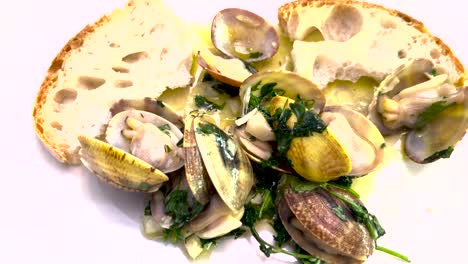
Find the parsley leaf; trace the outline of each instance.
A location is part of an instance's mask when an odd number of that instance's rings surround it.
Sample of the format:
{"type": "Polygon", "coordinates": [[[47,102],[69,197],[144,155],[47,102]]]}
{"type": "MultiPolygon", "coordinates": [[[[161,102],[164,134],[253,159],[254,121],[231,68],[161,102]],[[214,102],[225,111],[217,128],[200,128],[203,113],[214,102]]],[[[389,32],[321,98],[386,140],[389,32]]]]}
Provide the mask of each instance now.
{"type": "Polygon", "coordinates": [[[196,95],[194,99],[195,103],[195,105],[199,108],[204,108],[208,110],[208,111],[221,110],[224,108],[224,105],[220,105],[216,104],[215,103],[210,101],[204,97],[200,95],[196,95]]]}
{"type": "Polygon", "coordinates": [[[423,160],[423,163],[430,163],[442,158],[450,158],[451,155],[454,150],[454,148],[450,146],[446,149],[435,153],[423,160]]]}
{"type": "Polygon", "coordinates": [[[453,105],[455,103],[447,104],[447,102],[442,100],[443,101],[439,101],[432,104],[419,115],[415,125],[416,130],[417,129],[421,129],[437,117],[438,115],[449,107],[453,105]]]}

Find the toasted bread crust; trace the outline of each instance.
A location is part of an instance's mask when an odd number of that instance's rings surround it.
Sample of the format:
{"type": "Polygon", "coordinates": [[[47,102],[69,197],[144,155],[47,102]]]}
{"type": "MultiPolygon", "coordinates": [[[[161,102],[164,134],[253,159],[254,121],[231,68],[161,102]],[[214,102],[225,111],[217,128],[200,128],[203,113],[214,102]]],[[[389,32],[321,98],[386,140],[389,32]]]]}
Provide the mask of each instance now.
{"type": "MultiPolygon", "coordinates": [[[[288,3],[280,7],[278,11],[278,18],[280,27],[284,32],[287,25],[288,19],[294,10],[298,10],[304,8],[319,8],[325,6],[333,6],[339,4],[352,5],[370,9],[376,9],[387,12],[392,16],[400,18],[413,27],[422,33],[425,34],[437,44],[440,48],[442,55],[450,57],[459,75],[464,77],[465,71],[464,66],[454,54],[452,50],[439,38],[433,35],[425,26],[422,22],[412,17],[397,10],[392,9],[376,4],[352,0],[300,0],[288,3]]],[[[462,77],[459,83],[463,84],[465,78],[462,77]]]]}
{"type": "Polygon", "coordinates": [[[47,137],[44,133],[43,125],[44,119],[40,117],[41,110],[46,102],[46,99],[52,89],[57,85],[58,73],[61,69],[63,64],[69,57],[73,51],[80,48],[83,44],[86,37],[93,33],[95,29],[101,26],[108,21],[108,17],[104,14],[98,21],[91,25],[87,25],[75,36],[67,42],[52,62],[48,70],[45,78],[41,85],[37,96],[35,102],[33,113],[32,112],[35,133],[50,153],[61,162],[67,162],[73,164],[78,164],[81,162],[75,159],[74,157],[65,151],[63,147],[55,144],[53,139],[47,137]]]}
{"type": "Polygon", "coordinates": [[[167,87],[184,87],[190,85],[191,79],[187,70],[188,60],[192,58],[192,50],[190,44],[191,34],[183,26],[162,0],[130,0],[126,5],[103,16],[95,22],[86,26],[76,35],[68,41],[53,60],[39,89],[32,114],[35,133],[46,148],[55,158],[62,162],[76,165],[81,163],[79,152],[80,146],[75,137],[80,133],[99,138],[104,131],[110,114],[104,111],[114,102],[119,99],[145,96],[146,91],[150,91],[146,96],[152,97],[158,96],[167,87]],[[138,75],[138,71],[142,68],[137,62],[124,61],[125,56],[140,52],[150,46],[149,52],[152,59],[141,59],[142,63],[152,67],[147,67],[148,71],[158,67],[164,65],[162,70],[167,78],[162,77],[141,78],[142,74],[138,75]],[[96,68],[78,61],[84,56],[105,56],[98,61],[104,63],[96,68]],[[124,23],[136,31],[141,30],[138,34],[128,34],[128,38],[123,38],[119,31],[113,28],[120,23],[124,23]],[[87,78],[89,74],[91,79],[101,79],[105,81],[96,87],[88,86],[80,78],[87,78]],[[78,94],[69,102],[60,101],[61,91],[71,91],[78,94]],[[113,63],[119,64],[120,60],[127,67],[133,69],[122,73],[115,69],[113,63]],[[103,52],[95,53],[88,51],[96,43],[102,44],[103,52]],[[99,94],[94,101],[80,105],[79,98],[92,98],[94,94],[99,94]],[[154,45],[150,45],[151,37],[158,37],[162,40],[154,45]],[[93,114],[93,108],[98,111],[96,115],[87,119],[86,115],[93,114]],[[167,46],[174,50],[180,48],[180,52],[167,52],[167,46]],[[106,69],[96,74],[100,77],[93,77],[96,69],[106,69]],[[115,93],[108,93],[109,97],[102,91],[109,91],[115,88],[115,93]],[[112,56],[122,56],[122,58],[115,57],[115,63],[112,56]],[[120,82],[125,82],[126,86],[121,86],[120,82]],[[154,82],[161,79],[161,83],[154,82]],[[183,44],[174,43],[178,41],[183,44]]]}

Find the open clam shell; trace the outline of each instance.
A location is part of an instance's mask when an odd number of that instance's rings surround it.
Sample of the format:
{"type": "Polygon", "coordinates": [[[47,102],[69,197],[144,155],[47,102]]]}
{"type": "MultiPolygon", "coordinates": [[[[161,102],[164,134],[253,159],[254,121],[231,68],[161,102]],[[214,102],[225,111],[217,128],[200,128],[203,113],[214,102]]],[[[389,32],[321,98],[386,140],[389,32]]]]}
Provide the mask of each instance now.
{"type": "Polygon", "coordinates": [[[329,124],[328,129],[333,129],[334,135],[339,137],[337,138],[340,143],[344,144],[351,159],[352,170],[346,175],[351,176],[362,176],[372,171],[382,162],[384,154],[383,147],[385,143],[385,140],[379,130],[372,122],[359,112],[355,111],[348,107],[342,106],[331,106],[325,108],[321,116],[329,124]],[[332,124],[342,121],[335,126],[332,124]]]}
{"type": "MultiPolygon", "coordinates": [[[[321,259],[328,263],[341,263],[345,264],[354,263],[362,263],[371,255],[374,249],[374,243],[369,233],[364,225],[355,221],[352,215],[351,210],[345,203],[321,188],[317,188],[311,191],[298,193],[287,188],[284,194],[284,198],[280,201],[278,209],[280,218],[285,228],[295,242],[308,253],[321,259]],[[335,208],[340,208],[346,220],[342,220],[335,212],[335,208]]],[[[333,187],[333,191],[337,192],[359,203],[358,199],[339,189],[333,187]]]]}
{"type": "Polygon", "coordinates": [[[122,99],[118,101],[111,107],[110,111],[112,117],[122,112],[129,110],[138,110],[152,113],[165,119],[176,126],[177,128],[182,129],[184,124],[183,123],[181,117],[171,106],[164,102],[154,98],[147,97],[140,99],[122,99]]]}
{"type": "MultiPolygon", "coordinates": [[[[133,118],[143,123],[154,125],[155,127],[165,131],[168,133],[172,143],[171,146],[176,145],[183,137],[183,133],[171,122],[162,117],[149,112],[131,109],[116,114],[109,122],[106,132],[106,141],[111,145],[121,149],[126,152],[130,152],[131,147],[131,140],[121,134],[127,127],[127,121],[129,118],[133,118]]],[[[179,160],[169,167],[163,171],[168,172],[174,171],[181,168],[184,164],[183,159],[177,159],[179,160]]],[[[150,142],[153,144],[163,144],[161,140],[160,142],[150,142]]],[[[178,151],[177,147],[174,151],[178,151]]]]}
{"type": "Polygon", "coordinates": [[[205,169],[201,155],[199,151],[195,135],[195,131],[194,122],[195,116],[189,115],[186,120],[185,126],[183,146],[184,150],[185,165],[186,179],[189,187],[196,200],[202,204],[207,204],[210,200],[212,189],[212,185],[206,169],[205,169]]]}
{"type": "Polygon", "coordinates": [[[198,64],[217,80],[235,87],[239,87],[245,79],[249,77],[252,73],[246,68],[245,63],[240,60],[236,58],[230,58],[226,59],[215,55],[210,52],[211,51],[205,50],[207,51],[200,51],[197,60],[198,64]]]}
{"type": "Polygon", "coordinates": [[[248,62],[263,60],[271,57],[277,52],[279,45],[279,41],[278,36],[274,28],[270,25],[261,17],[249,11],[237,8],[228,8],[217,13],[212,23],[211,37],[213,43],[216,48],[226,55],[238,58],[248,62]]]}
{"type": "Polygon", "coordinates": [[[410,159],[418,163],[429,163],[435,161],[440,158],[445,158],[449,157],[455,146],[464,136],[468,128],[468,87],[464,88],[465,100],[464,104],[452,104],[439,114],[433,120],[423,127],[419,129],[415,129],[407,133],[402,141],[405,153],[407,154],[410,159]]]}
{"type": "Polygon", "coordinates": [[[196,142],[206,169],[210,179],[217,192],[226,205],[233,211],[237,211],[242,208],[254,183],[254,174],[249,160],[236,141],[215,125],[207,121],[200,117],[194,117],[194,125],[196,142]]]}
{"type": "Polygon", "coordinates": [[[118,148],[99,140],[84,135],[78,137],[81,147],[80,154],[81,160],[85,167],[95,173],[100,179],[117,187],[128,191],[143,192],[153,192],[158,190],[161,184],[169,179],[164,173],[142,160],[118,148]]]}
{"type": "MultiPolygon", "coordinates": [[[[275,84],[273,88],[274,89],[283,96],[296,100],[300,98],[308,101],[313,102],[313,109],[316,113],[320,113],[325,105],[325,97],[320,89],[311,81],[295,73],[287,71],[263,71],[252,75],[244,81],[240,87],[240,95],[242,102],[242,117],[252,110],[252,105],[249,106],[252,97],[261,97],[262,93],[262,87],[268,84],[275,84]]],[[[259,105],[254,107],[261,107],[259,105]]]]}

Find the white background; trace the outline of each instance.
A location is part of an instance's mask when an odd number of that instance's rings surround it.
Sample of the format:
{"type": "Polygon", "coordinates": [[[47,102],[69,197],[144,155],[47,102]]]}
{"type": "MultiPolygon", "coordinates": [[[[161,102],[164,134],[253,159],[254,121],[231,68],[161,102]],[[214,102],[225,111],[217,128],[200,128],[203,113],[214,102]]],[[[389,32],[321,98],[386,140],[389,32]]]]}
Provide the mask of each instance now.
{"type": "MultiPolygon", "coordinates": [[[[11,0],[2,2],[0,10],[0,89],[1,93],[0,146],[0,263],[168,263],[188,263],[187,259],[180,249],[147,240],[140,234],[139,227],[143,205],[141,195],[122,192],[99,182],[81,167],[67,167],[54,160],[44,149],[34,135],[32,123],[33,102],[50,63],[65,43],[87,24],[93,22],[103,14],[124,5],[124,0],[104,1],[82,0],[78,1],[64,0],[11,0]]],[[[368,195],[366,203],[371,212],[376,213],[388,234],[381,240],[381,244],[409,254],[414,263],[466,263],[466,246],[468,215],[467,167],[468,142],[466,138],[456,149],[451,159],[426,166],[420,166],[391,162],[365,186],[373,186],[368,195]]],[[[432,1],[414,0],[377,1],[405,12],[424,22],[433,33],[443,39],[464,63],[468,64],[468,33],[466,4],[459,0],[432,1]]],[[[186,1],[171,1],[171,5],[179,7],[178,12],[186,17],[211,19],[215,11],[227,6],[248,8],[270,19],[276,19],[275,9],[280,1],[186,1]]],[[[223,244],[207,259],[200,261],[214,263],[261,263],[265,260],[252,241],[243,238],[230,245],[223,244]]],[[[368,263],[400,263],[392,258],[377,252],[368,263]]],[[[269,259],[267,263],[276,263],[275,259],[269,259]]]]}

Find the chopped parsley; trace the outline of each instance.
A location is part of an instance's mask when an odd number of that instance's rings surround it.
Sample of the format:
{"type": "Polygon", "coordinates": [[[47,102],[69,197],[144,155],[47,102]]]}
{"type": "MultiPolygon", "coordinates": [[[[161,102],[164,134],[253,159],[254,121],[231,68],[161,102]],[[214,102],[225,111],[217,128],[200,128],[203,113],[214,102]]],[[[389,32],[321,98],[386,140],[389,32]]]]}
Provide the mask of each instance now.
{"type": "Polygon", "coordinates": [[[261,52],[253,52],[249,53],[249,58],[252,59],[256,59],[262,57],[264,54],[261,52]]]}
{"type": "Polygon", "coordinates": [[[173,150],[170,148],[171,147],[165,144],[164,147],[164,149],[166,153],[169,153],[173,150]]]}
{"type": "Polygon", "coordinates": [[[170,136],[170,126],[169,124],[165,124],[163,125],[158,127],[159,129],[167,135],[170,136]]]}
{"type": "Polygon", "coordinates": [[[448,104],[447,102],[442,100],[443,101],[439,101],[432,104],[419,115],[415,126],[416,129],[421,129],[437,117],[438,115],[451,106],[455,104],[455,103],[448,104]]]}
{"type": "Polygon", "coordinates": [[[195,105],[199,108],[204,108],[208,111],[222,110],[223,109],[225,105],[219,105],[215,103],[210,101],[204,97],[200,95],[196,95],[194,99],[195,103],[195,105]]]}
{"type": "Polygon", "coordinates": [[[210,123],[205,123],[207,124],[200,124],[199,128],[196,129],[196,132],[199,134],[205,135],[216,134],[218,131],[215,125],[214,125],[210,123]]]}
{"type": "Polygon", "coordinates": [[[454,150],[454,148],[450,146],[446,149],[435,153],[423,160],[423,163],[429,163],[433,162],[442,158],[450,158],[451,155],[454,150]]]}
{"type": "Polygon", "coordinates": [[[180,148],[183,147],[184,138],[182,137],[177,143],[176,145],[178,145],[176,146],[180,148]]]}
{"type": "Polygon", "coordinates": [[[189,197],[186,190],[182,190],[176,189],[171,192],[165,197],[164,204],[166,214],[172,217],[173,221],[172,225],[169,229],[165,229],[163,235],[164,240],[169,241],[176,243],[184,240],[182,233],[182,229],[185,224],[189,222],[195,217],[203,210],[204,206],[195,200],[189,201],[189,197]]]}

